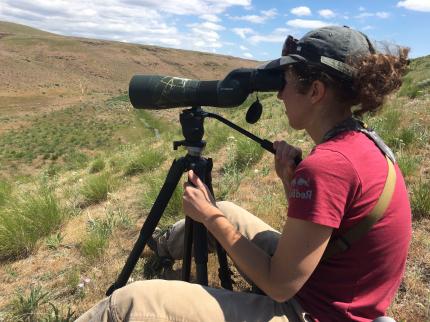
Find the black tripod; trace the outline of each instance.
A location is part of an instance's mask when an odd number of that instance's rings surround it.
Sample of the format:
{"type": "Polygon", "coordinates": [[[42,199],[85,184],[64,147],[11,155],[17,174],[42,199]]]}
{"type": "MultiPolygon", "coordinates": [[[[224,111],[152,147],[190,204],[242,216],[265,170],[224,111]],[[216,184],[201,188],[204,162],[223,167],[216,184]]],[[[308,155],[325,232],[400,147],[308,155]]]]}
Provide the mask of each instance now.
{"type": "MultiPolygon", "coordinates": [[[[183,173],[192,169],[197,175],[208,187],[213,195],[211,171],[213,163],[211,159],[202,158],[202,152],[206,143],[202,140],[204,133],[204,117],[210,117],[215,118],[259,143],[264,148],[270,152],[275,153],[272,143],[267,140],[263,140],[216,114],[206,112],[199,107],[194,107],[181,112],[180,122],[185,140],[174,142],[175,151],[179,146],[185,146],[188,152],[186,156],[173,161],[164,183],[141,230],[138,238],[122,270],[117,279],[106,292],[107,297],[117,289],[125,286],[148,240],[152,235],[183,173]]],[[[182,272],[182,280],[186,281],[190,280],[192,246],[194,246],[197,282],[202,285],[208,285],[207,266],[208,254],[207,231],[203,224],[194,221],[187,216],[186,220],[184,246],[184,254],[182,272]]],[[[226,252],[217,241],[216,246],[219,264],[219,276],[222,287],[232,290],[231,273],[228,267],[226,252]]]]}

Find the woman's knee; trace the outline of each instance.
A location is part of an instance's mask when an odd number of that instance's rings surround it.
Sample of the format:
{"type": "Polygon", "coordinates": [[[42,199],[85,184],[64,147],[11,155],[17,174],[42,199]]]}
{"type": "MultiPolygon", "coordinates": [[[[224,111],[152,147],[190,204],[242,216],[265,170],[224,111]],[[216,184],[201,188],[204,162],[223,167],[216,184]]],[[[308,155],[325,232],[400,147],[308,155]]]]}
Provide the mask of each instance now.
{"type": "Polygon", "coordinates": [[[216,203],[217,206],[226,217],[233,225],[237,225],[239,222],[244,223],[244,219],[253,215],[251,214],[247,211],[234,203],[229,201],[220,201],[216,203]]]}
{"type": "Polygon", "coordinates": [[[217,202],[216,203],[217,207],[224,213],[226,211],[228,211],[228,209],[232,209],[238,206],[232,202],[228,201],[219,201],[217,202]]]}

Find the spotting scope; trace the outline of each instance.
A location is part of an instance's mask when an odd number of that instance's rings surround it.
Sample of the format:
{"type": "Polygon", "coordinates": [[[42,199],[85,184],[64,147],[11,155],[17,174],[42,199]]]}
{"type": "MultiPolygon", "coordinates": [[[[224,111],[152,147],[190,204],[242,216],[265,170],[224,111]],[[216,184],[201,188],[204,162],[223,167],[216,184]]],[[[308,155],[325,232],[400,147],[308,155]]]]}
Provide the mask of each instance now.
{"type": "Polygon", "coordinates": [[[129,98],[134,108],[143,109],[163,109],[179,107],[211,106],[215,107],[234,107],[242,104],[251,92],[265,92],[278,91],[282,89],[285,81],[282,70],[270,69],[266,70],[262,69],[252,69],[240,68],[232,71],[222,80],[203,81],[169,76],[157,75],[135,75],[131,80],[129,86],[129,98]]]}

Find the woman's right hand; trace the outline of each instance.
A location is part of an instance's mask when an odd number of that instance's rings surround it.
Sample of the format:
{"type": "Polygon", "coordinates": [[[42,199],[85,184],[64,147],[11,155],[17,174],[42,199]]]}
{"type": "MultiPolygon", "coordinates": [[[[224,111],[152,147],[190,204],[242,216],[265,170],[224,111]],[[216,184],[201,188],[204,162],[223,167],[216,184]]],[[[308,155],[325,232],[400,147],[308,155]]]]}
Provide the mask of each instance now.
{"type": "Polygon", "coordinates": [[[275,169],[278,176],[281,180],[285,186],[289,187],[290,183],[293,178],[296,167],[297,166],[295,160],[299,157],[301,160],[302,153],[301,149],[293,146],[284,141],[276,141],[273,143],[273,147],[276,151],[275,156],[275,169]]]}

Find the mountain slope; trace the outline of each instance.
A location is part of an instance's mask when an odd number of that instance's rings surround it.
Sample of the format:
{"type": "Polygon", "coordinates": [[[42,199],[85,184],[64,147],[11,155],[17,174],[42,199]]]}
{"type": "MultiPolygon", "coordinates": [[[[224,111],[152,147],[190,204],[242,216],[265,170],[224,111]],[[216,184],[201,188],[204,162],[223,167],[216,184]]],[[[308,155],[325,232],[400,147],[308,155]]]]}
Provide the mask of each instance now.
{"type": "Polygon", "coordinates": [[[71,103],[88,98],[116,94],[127,90],[129,81],[134,74],[160,74],[201,79],[221,79],[231,70],[240,67],[254,67],[256,62],[228,56],[134,44],[61,36],[9,22],[0,22],[0,108],[5,109],[12,113],[22,110],[31,110],[49,105],[53,106],[65,103],[71,103]]]}

